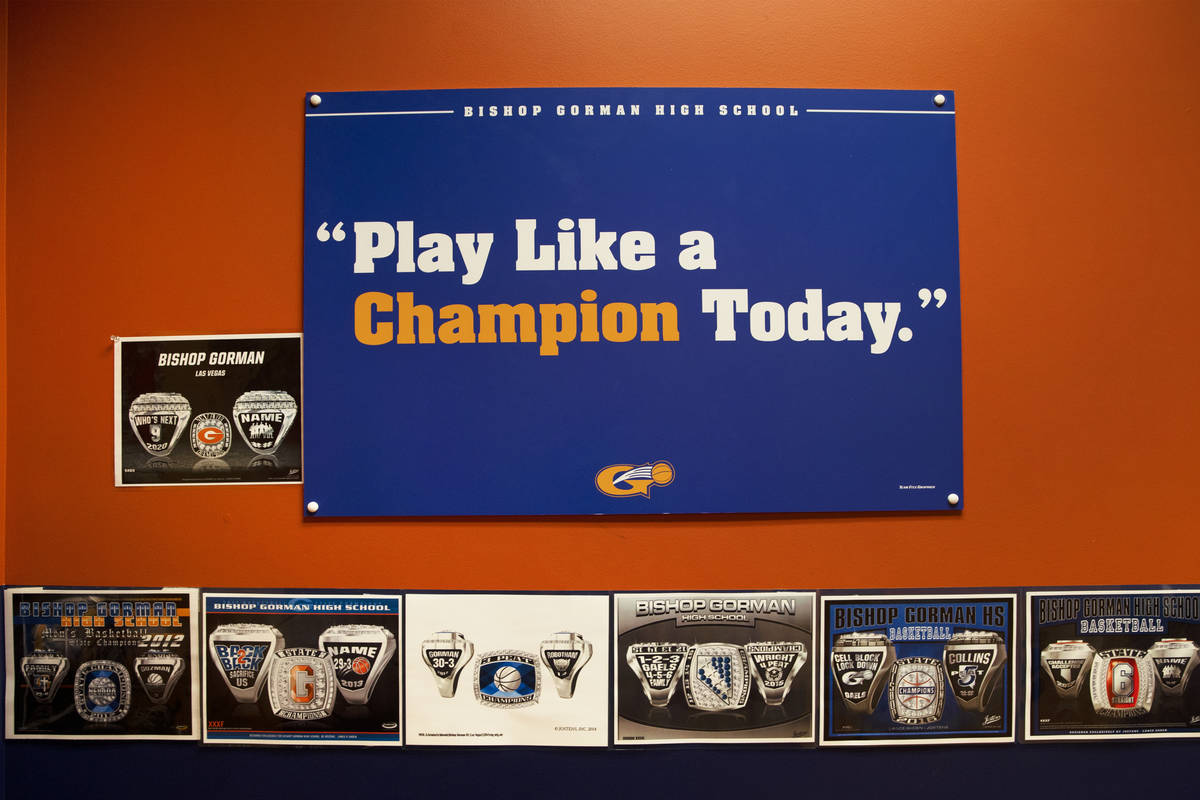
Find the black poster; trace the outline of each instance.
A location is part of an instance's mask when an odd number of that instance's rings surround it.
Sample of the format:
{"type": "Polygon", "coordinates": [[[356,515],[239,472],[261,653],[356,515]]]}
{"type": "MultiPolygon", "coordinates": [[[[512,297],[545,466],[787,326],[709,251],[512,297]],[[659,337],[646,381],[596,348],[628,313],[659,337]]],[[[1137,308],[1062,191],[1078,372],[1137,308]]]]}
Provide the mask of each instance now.
{"type": "Polygon", "coordinates": [[[9,738],[197,739],[199,683],[196,673],[196,589],[109,590],[105,589],[50,590],[35,588],[18,588],[6,590],[6,627],[8,631],[6,732],[9,738]]]}
{"type": "Polygon", "coordinates": [[[242,336],[160,337],[118,338],[115,342],[115,481],[117,486],[202,483],[300,483],[302,478],[300,334],[262,334],[242,336]]]}

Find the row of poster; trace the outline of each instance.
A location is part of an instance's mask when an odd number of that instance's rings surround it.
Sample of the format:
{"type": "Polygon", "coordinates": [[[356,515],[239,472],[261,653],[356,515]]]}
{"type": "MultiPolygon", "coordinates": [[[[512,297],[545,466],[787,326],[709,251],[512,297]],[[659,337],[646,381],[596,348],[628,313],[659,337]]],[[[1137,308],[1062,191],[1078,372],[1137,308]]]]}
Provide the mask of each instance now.
{"type": "Polygon", "coordinates": [[[137,739],[203,739],[205,743],[458,746],[618,746],[725,743],[863,745],[1014,742],[1022,715],[1024,740],[1186,737],[1200,734],[1200,681],[1189,680],[1200,658],[1200,589],[1112,589],[1024,592],[1024,615],[1016,593],[820,594],[814,592],[293,594],[208,592],[195,589],[11,589],[5,591],[8,738],[137,739]]]}

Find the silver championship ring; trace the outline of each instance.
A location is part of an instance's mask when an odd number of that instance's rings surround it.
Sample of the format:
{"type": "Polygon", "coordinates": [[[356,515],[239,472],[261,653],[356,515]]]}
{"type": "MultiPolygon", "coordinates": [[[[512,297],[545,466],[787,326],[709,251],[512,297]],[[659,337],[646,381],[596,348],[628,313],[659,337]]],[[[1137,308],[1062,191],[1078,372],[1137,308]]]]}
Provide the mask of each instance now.
{"type": "Polygon", "coordinates": [[[1145,651],[1127,648],[1118,648],[1097,653],[1092,664],[1090,685],[1093,708],[1099,715],[1113,717],[1130,717],[1143,715],[1150,711],[1154,693],[1154,671],[1145,651]]]}
{"type": "Polygon", "coordinates": [[[85,721],[99,723],[108,723],[120,721],[128,714],[131,702],[131,681],[129,673],[124,665],[113,660],[101,659],[82,663],[76,671],[74,687],[74,700],[76,711],[85,721]]]}
{"type": "Polygon", "coordinates": [[[689,648],[687,644],[675,643],[642,643],[629,646],[626,653],[626,663],[639,679],[650,705],[656,707],[666,707],[672,697],[683,670],[689,648]]]}
{"type": "Polygon", "coordinates": [[[1059,697],[1072,699],[1077,697],[1091,667],[1096,651],[1091,645],[1081,640],[1061,640],[1048,645],[1041,653],[1041,666],[1052,682],[1059,697]]]}
{"type": "Polygon", "coordinates": [[[542,663],[550,670],[559,698],[570,699],[573,695],[578,677],[583,668],[590,659],[594,647],[579,634],[570,632],[557,632],[550,638],[541,642],[539,649],[542,663]]]}
{"type": "Polygon", "coordinates": [[[209,636],[210,654],[235,700],[240,703],[256,703],[266,682],[275,652],[285,647],[284,636],[275,628],[266,624],[236,623],[218,626],[209,636]]]}
{"type": "Polygon", "coordinates": [[[49,703],[61,685],[69,666],[69,660],[55,650],[38,649],[21,659],[21,670],[30,691],[38,703],[49,703]]]}
{"type": "Polygon", "coordinates": [[[742,709],[748,701],[752,684],[746,650],[741,646],[723,643],[694,644],[689,651],[683,677],[684,694],[689,706],[697,710],[715,712],[742,709]]]}
{"type": "Polygon", "coordinates": [[[838,636],[831,650],[831,668],[834,680],[846,706],[851,712],[868,714],[874,712],[882,696],[887,683],[889,671],[896,660],[895,648],[886,635],[874,633],[856,632],[838,636]]]}
{"type": "Polygon", "coordinates": [[[794,679],[807,660],[807,651],[805,645],[799,642],[754,642],[744,645],[755,682],[766,705],[777,706],[783,703],[794,679]]]}
{"type": "Polygon", "coordinates": [[[234,420],[238,431],[249,448],[260,455],[270,455],[275,453],[295,421],[299,407],[291,395],[281,390],[256,390],[247,392],[238,397],[233,406],[234,420]]]}
{"type": "Polygon", "coordinates": [[[953,633],[943,648],[943,662],[951,691],[959,705],[964,710],[982,712],[990,700],[996,688],[1003,683],[1001,679],[1007,659],[1007,652],[1003,637],[998,632],[968,631],[953,633]]]}
{"type": "Polygon", "coordinates": [[[273,714],[281,718],[298,721],[307,721],[323,719],[331,715],[338,690],[333,660],[329,654],[321,650],[310,648],[288,648],[275,652],[268,680],[268,696],[273,714]]]}
{"type": "Polygon", "coordinates": [[[157,392],[141,394],[131,403],[128,413],[128,418],[135,435],[143,447],[150,455],[164,457],[170,454],[184,431],[191,414],[190,402],[181,394],[157,392]]]}
{"type": "Polygon", "coordinates": [[[152,650],[135,659],[134,672],[147,696],[155,704],[165,704],[169,699],[176,685],[179,681],[185,669],[185,660],[180,656],[168,651],[152,650]]]}
{"type": "Polygon", "coordinates": [[[1153,669],[1155,677],[1164,694],[1173,696],[1182,695],[1185,690],[1190,676],[1200,659],[1200,650],[1193,641],[1178,638],[1160,640],[1149,648],[1147,655],[1153,669]]]}
{"type": "Polygon", "coordinates": [[[381,626],[348,624],[333,626],[325,630],[318,639],[318,648],[328,653],[333,661],[338,689],[345,701],[351,705],[364,705],[368,702],[381,675],[395,653],[397,648],[395,634],[381,626]]]}
{"type": "Polygon", "coordinates": [[[943,714],[945,685],[942,663],[937,659],[922,657],[911,657],[897,660],[892,667],[889,691],[889,703],[892,721],[906,725],[920,725],[938,721],[943,714]]]}
{"type": "Polygon", "coordinates": [[[423,662],[433,673],[440,696],[450,698],[455,696],[460,675],[474,655],[474,645],[463,634],[450,631],[441,631],[422,641],[420,651],[423,662]]]}
{"type": "Polygon", "coordinates": [[[477,661],[474,688],[475,697],[483,705],[494,708],[515,708],[531,706],[538,702],[541,686],[537,657],[530,653],[512,650],[508,651],[494,651],[481,654],[477,661]]]}

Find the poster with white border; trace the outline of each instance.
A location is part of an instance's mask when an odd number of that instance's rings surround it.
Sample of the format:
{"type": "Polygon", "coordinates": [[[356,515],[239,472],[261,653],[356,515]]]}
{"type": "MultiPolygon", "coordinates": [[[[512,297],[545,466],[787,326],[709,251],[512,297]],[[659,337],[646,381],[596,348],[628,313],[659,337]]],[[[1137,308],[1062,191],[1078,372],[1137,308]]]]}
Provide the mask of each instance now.
{"type": "Polygon", "coordinates": [[[1200,737],[1200,678],[1194,672],[1200,661],[1200,589],[1126,589],[1079,589],[1026,592],[1027,631],[1025,741],[1040,741],[1177,738],[1200,737]]]}
{"type": "Polygon", "coordinates": [[[5,589],[6,671],[6,737],[26,739],[121,739],[196,740],[200,716],[200,684],[196,672],[198,590],[187,588],[128,589],[16,587],[5,589]]]}
{"type": "Polygon", "coordinates": [[[203,659],[204,701],[204,744],[401,746],[402,678],[399,656],[403,599],[400,595],[340,593],[336,594],[231,593],[207,592],[203,594],[205,655],[203,659]]]}
{"type": "Polygon", "coordinates": [[[822,716],[821,747],[932,744],[1008,743],[1015,742],[1017,653],[1016,649],[1017,599],[1016,593],[895,593],[822,594],[822,641],[820,661],[822,716]]]}
{"type": "Polygon", "coordinates": [[[614,594],[614,744],[621,745],[682,744],[814,743],[814,722],[816,621],[814,592],[695,592],[614,594]]]}
{"type": "Polygon", "coordinates": [[[608,743],[609,598],[607,594],[411,594],[406,595],[405,633],[406,707],[406,744],[411,745],[454,746],[518,746],[605,747],[608,743]]]}
{"type": "Polygon", "coordinates": [[[142,337],[114,337],[114,478],[116,486],[302,483],[302,405],[301,338],[300,333],[142,337]]]}

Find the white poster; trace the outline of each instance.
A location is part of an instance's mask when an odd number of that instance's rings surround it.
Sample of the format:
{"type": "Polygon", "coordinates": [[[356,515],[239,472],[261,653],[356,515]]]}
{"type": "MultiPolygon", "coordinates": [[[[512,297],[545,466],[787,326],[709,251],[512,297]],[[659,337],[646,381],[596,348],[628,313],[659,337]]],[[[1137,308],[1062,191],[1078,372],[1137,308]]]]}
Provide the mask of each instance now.
{"type": "Polygon", "coordinates": [[[607,595],[491,594],[408,594],[405,612],[406,743],[410,745],[607,746],[608,740],[609,601],[607,595]]]}

